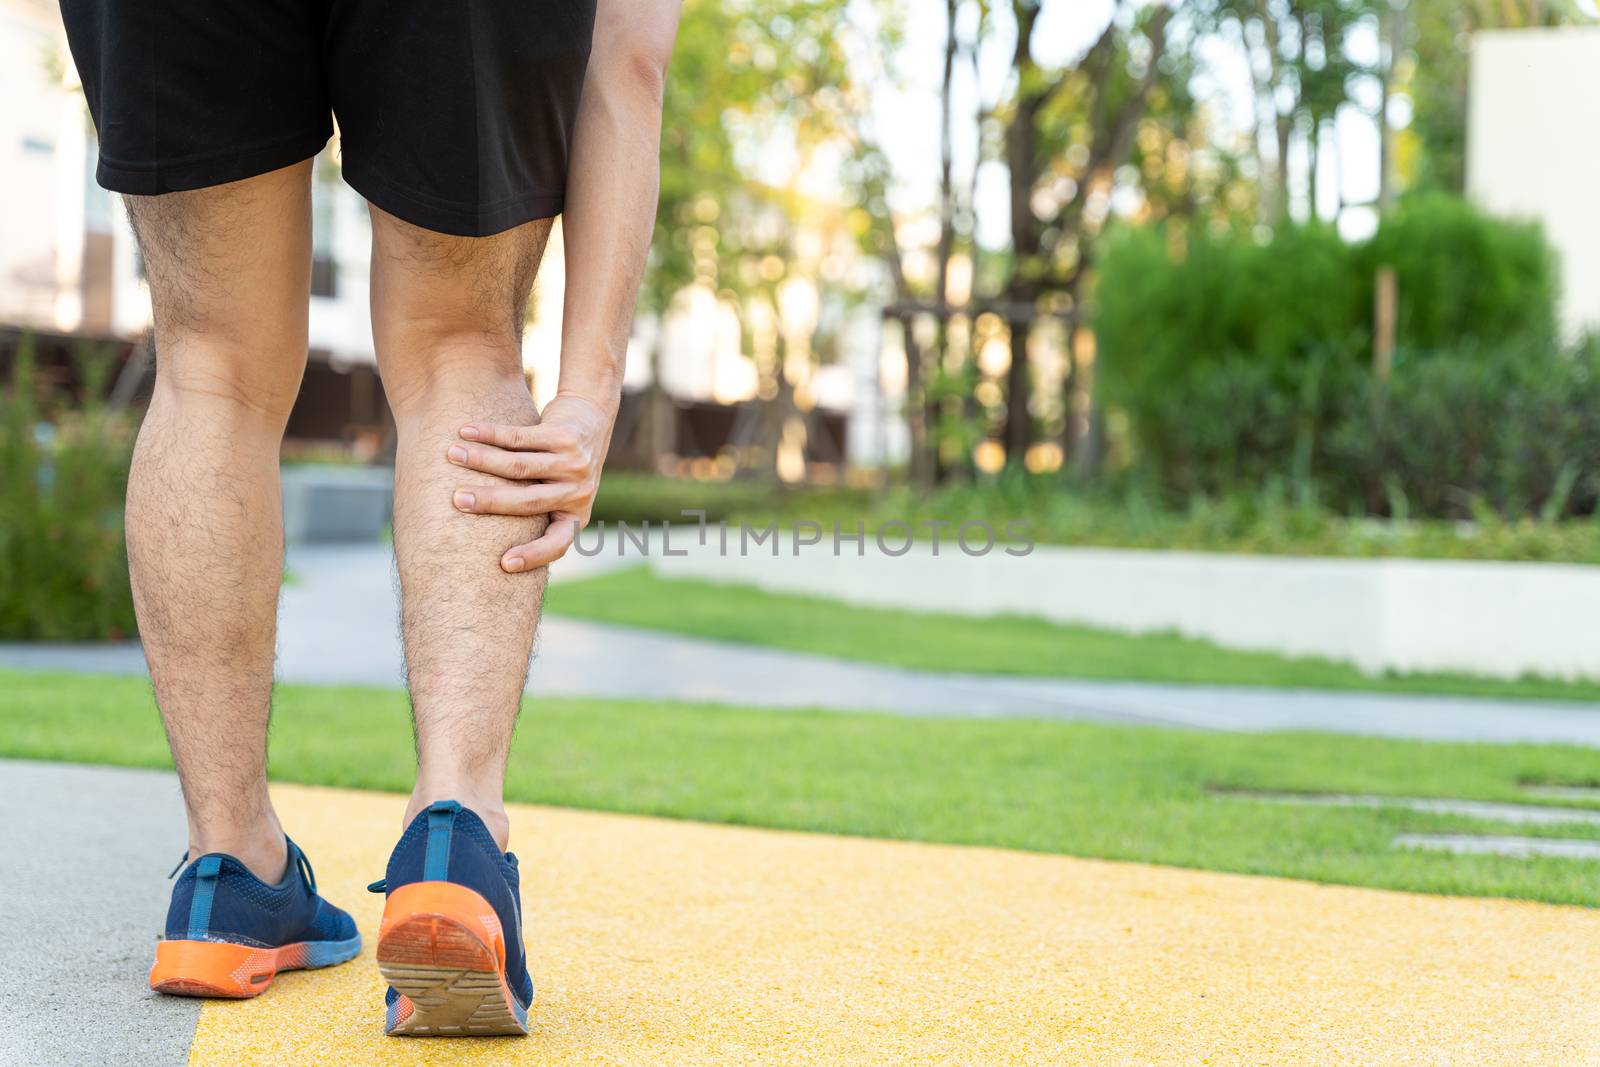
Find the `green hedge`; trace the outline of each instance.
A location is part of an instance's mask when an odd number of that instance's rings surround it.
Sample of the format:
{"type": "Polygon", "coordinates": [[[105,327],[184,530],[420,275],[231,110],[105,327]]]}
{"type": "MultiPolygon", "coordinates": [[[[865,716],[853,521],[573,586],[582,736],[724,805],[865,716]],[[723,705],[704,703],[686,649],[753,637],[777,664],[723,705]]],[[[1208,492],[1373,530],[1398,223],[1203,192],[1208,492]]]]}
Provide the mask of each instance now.
{"type": "Polygon", "coordinates": [[[1381,263],[1396,270],[1399,294],[1397,346],[1423,351],[1449,348],[1467,343],[1496,344],[1516,341],[1548,345],[1555,341],[1559,284],[1558,261],[1537,223],[1494,218],[1457,199],[1436,193],[1404,200],[1371,241],[1353,249],[1363,290],[1358,326],[1370,322],[1370,280],[1381,263]]]}
{"type": "Polygon", "coordinates": [[[1556,264],[1537,226],[1491,218],[1458,200],[1431,195],[1406,201],[1367,243],[1348,243],[1326,226],[1288,227],[1264,241],[1247,232],[1125,230],[1105,251],[1096,290],[1097,371],[1103,399],[1128,414],[1134,464],[1175,494],[1219,493],[1279,478],[1342,507],[1384,513],[1408,506],[1428,515],[1470,514],[1485,504],[1514,515],[1559,498],[1562,509],[1594,505],[1593,359],[1559,351],[1555,340],[1556,264]],[[1398,286],[1397,355],[1391,380],[1380,385],[1371,373],[1374,278],[1380,264],[1394,267],[1398,286]]]}
{"type": "MultiPolygon", "coordinates": [[[[122,532],[122,509],[132,438],[130,425],[92,399],[84,406],[74,407],[65,396],[45,390],[35,374],[30,342],[24,339],[9,381],[0,393],[0,639],[83,640],[132,636],[135,624],[122,532]]],[[[88,398],[101,397],[108,364],[87,352],[80,356],[80,375],[88,398]]]]}
{"type": "Polygon", "coordinates": [[[1328,437],[1321,476],[1336,500],[1391,514],[1479,517],[1488,510],[1507,517],[1536,515],[1545,518],[1594,513],[1600,497],[1600,345],[1567,354],[1549,346],[1506,343],[1485,349],[1403,355],[1388,383],[1363,378],[1328,437]]]}

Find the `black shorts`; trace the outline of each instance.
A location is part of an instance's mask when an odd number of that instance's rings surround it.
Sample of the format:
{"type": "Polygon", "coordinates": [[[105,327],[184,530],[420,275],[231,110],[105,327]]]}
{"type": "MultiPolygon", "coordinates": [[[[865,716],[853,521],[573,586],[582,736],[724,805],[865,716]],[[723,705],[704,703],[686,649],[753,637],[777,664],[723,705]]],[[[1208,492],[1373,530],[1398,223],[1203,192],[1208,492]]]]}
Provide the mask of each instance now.
{"type": "Polygon", "coordinates": [[[68,39],[101,140],[97,181],[112,191],[147,195],[212,186],[261,174],[314,156],[327,143],[338,116],[344,178],[373,204],[411,223],[444,233],[478,237],[561,212],[569,152],[593,28],[595,0],[61,0],[68,39]]]}

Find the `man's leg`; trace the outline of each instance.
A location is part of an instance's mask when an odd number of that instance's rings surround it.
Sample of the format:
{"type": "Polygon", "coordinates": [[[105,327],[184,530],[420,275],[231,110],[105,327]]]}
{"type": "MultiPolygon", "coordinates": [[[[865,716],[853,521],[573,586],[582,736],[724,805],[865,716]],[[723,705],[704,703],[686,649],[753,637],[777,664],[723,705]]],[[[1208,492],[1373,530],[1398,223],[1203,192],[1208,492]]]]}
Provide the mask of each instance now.
{"type": "Polygon", "coordinates": [[[479,814],[504,849],[509,828],[504,811],[503,778],[545,586],[545,570],[510,575],[499,567],[503,550],[539,536],[546,519],[465,514],[452,501],[457,489],[502,481],[451,463],[448,453],[463,425],[479,420],[525,425],[538,419],[523,371],[521,345],[525,308],[551,224],[543,219],[488,238],[451,237],[420,229],[373,208],[372,296],[374,336],[381,373],[398,428],[394,538],[402,592],[402,623],[419,761],[418,778],[405,821],[436,800],[456,800],[479,814]]]}
{"type": "Polygon", "coordinates": [[[307,308],[311,254],[308,162],[233,184],[155,197],[126,198],[146,268],[154,307],[157,371],[153,397],[138,437],[129,483],[126,516],[130,569],[141,636],[188,813],[190,857],[214,851],[233,854],[269,883],[281,877],[285,864],[285,842],[266,790],[266,748],[283,546],[278,462],[281,437],[302,376],[307,348],[307,308]]]}

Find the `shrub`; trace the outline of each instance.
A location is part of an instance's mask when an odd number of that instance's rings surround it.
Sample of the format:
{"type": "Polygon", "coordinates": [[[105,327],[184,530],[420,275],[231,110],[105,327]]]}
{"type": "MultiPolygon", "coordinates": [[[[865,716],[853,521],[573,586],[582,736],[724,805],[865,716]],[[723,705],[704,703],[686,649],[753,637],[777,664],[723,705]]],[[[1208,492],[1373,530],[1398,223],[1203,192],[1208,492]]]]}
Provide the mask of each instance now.
{"type": "Polygon", "coordinates": [[[1439,194],[1424,194],[1402,200],[1371,241],[1354,249],[1354,263],[1363,280],[1373,278],[1380,263],[1396,270],[1398,298],[1396,339],[1400,348],[1424,351],[1458,347],[1465,343],[1487,345],[1515,342],[1552,346],[1556,338],[1557,262],[1537,223],[1492,218],[1465,201],[1439,194]]]}
{"type": "Polygon", "coordinates": [[[1286,481],[1307,492],[1323,464],[1324,439],[1350,402],[1348,394],[1360,371],[1335,353],[1307,358],[1299,367],[1288,371],[1237,355],[1192,371],[1178,387],[1160,391],[1142,406],[1141,468],[1155,472],[1161,485],[1178,495],[1222,493],[1237,487],[1255,487],[1272,480],[1286,481]]]}
{"type": "Polygon", "coordinates": [[[1267,367],[1277,381],[1292,382],[1308,360],[1324,361],[1331,353],[1358,359],[1367,340],[1363,334],[1371,290],[1352,267],[1352,250],[1331,230],[1324,227],[1288,228],[1264,245],[1245,232],[1192,232],[1181,238],[1154,228],[1122,230],[1105,253],[1096,287],[1093,320],[1098,342],[1097,375],[1108,400],[1127,408],[1136,420],[1149,419],[1190,376],[1229,361],[1244,360],[1267,367]]]}
{"type": "Polygon", "coordinates": [[[1127,412],[1134,463],[1170,493],[1225,492],[1275,480],[1348,508],[1457,516],[1488,505],[1509,516],[1531,508],[1592,506],[1597,491],[1592,408],[1596,359],[1570,359],[1555,346],[1556,265],[1536,225],[1492,219],[1459,200],[1433,195],[1406,200],[1369,242],[1351,245],[1323,226],[1284,227],[1265,242],[1244,231],[1126,230],[1107,246],[1097,282],[1093,318],[1098,337],[1097,376],[1105,401],[1127,412]],[[1399,290],[1398,361],[1386,387],[1372,381],[1372,293],[1379,263],[1395,268],[1399,290]]]}
{"type": "Polygon", "coordinates": [[[128,637],[136,630],[122,534],[122,507],[133,435],[127,422],[98,403],[109,365],[103,358],[81,352],[79,371],[88,400],[76,409],[64,395],[45,393],[36,377],[30,342],[24,338],[7,387],[0,394],[0,639],[77,640],[128,637]]]}
{"type": "Polygon", "coordinates": [[[1542,346],[1507,344],[1483,349],[1403,355],[1390,380],[1381,384],[1368,377],[1331,436],[1327,474],[1342,499],[1360,498],[1369,510],[1474,518],[1489,510],[1506,517],[1535,514],[1550,518],[1593,511],[1600,496],[1600,358],[1587,351],[1570,355],[1542,346]]]}

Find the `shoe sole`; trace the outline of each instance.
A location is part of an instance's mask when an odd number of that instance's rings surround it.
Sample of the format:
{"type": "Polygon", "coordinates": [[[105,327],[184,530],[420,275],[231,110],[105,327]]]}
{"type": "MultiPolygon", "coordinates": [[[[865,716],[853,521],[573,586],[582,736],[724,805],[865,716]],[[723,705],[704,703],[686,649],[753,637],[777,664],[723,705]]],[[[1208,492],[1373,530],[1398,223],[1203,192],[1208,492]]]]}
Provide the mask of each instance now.
{"type": "Polygon", "coordinates": [[[434,881],[408,884],[389,894],[381,924],[377,952],[379,971],[400,996],[388,1008],[386,1034],[401,1036],[526,1035],[526,1012],[513,997],[505,977],[505,939],[494,908],[478,893],[454,883],[434,881]]]}
{"type": "Polygon", "coordinates": [[[216,941],[168,940],[158,943],[155,962],[149,975],[149,988],[164,994],[195,997],[247,999],[258,995],[270,987],[277,973],[288,970],[331,966],[352,959],[360,953],[360,935],[347,941],[298,942],[275,948],[264,948],[216,941]]]}

